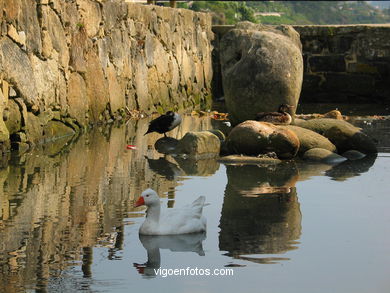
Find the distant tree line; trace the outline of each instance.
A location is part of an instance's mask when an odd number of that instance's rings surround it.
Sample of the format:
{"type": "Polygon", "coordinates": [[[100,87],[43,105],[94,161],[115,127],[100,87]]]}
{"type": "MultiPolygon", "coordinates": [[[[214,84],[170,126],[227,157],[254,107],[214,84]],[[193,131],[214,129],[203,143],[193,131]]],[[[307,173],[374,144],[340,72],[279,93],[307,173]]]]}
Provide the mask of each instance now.
{"type": "Polygon", "coordinates": [[[372,23],[390,23],[390,8],[381,10],[374,7],[365,1],[192,1],[185,3],[177,3],[179,7],[187,8],[196,11],[205,11],[213,13],[213,22],[216,24],[233,24],[239,21],[249,21],[257,23],[272,24],[345,24],[372,23]],[[279,12],[278,16],[272,15],[261,15],[265,12],[279,12]]]}

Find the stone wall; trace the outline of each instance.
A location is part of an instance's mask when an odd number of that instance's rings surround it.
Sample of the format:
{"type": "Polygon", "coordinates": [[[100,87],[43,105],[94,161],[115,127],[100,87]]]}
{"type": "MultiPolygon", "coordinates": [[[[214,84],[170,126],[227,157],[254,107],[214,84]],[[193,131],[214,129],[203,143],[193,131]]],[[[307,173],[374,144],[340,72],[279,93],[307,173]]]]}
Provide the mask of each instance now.
{"type": "MultiPolygon", "coordinates": [[[[304,102],[369,103],[390,103],[390,25],[351,25],[349,26],[292,26],[299,32],[303,49],[304,67],[303,83],[300,102],[304,102]]],[[[233,26],[213,26],[214,37],[213,66],[214,73],[213,80],[213,94],[216,98],[223,96],[222,82],[219,58],[219,41],[226,32],[233,28],[233,26]]]]}
{"type": "Polygon", "coordinates": [[[390,100],[390,25],[349,25],[345,26],[293,26],[299,32],[303,48],[303,54],[305,67],[303,84],[301,96],[301,102],[305,102],[372,103],[384,103],[389,104],[390,100]]]}
{"type": "Polygon", "coordinates": [[[75,133],[93,123],[121,120],[133,110],[149,113],[156,111],[162,112],[168,109],[181,110],[207,104],[210,100],[210,86],[212,73],[210,40],[214,37],[211,31],[211,17],[204,13],[195,13],[189,10],[168,8],[128,3],[122,1],[84,0],[0,0],[0,143],[3,149],[8,147],[10,139],[14,148],[27,148],[36,143],[75,133]]]}

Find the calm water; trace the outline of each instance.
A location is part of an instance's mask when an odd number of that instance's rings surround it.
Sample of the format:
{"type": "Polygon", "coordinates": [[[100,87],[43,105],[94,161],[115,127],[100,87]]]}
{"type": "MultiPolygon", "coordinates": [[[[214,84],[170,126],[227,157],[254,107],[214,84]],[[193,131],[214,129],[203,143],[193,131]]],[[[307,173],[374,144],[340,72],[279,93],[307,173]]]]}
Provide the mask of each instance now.
{"type": "MultiPolygon", "coordinates": [[[[240,166],[224,165],[212,160],[195,162],[163,155],[156,152],[153,145],[161,135],[143,136],[149,122],[145,119],[122,126],[95,130],[62,147],[63,141],[12,159],[8,167],[0,170],[0,291],[9,292],[37,291],[42,292],[128,292],[133,291],[150,292],[154,290],[169,292],[265,292],[390,292],[390,286],[390,138],[390,121],[355,121],[379,141],[380,151],[377,157],[370,157],[334,166],[304,164],[300,162],[291,162],[273,166],[240,166]],[[159,192],[164,207],[181,207],[203,194],[210,205],[203,210],[208,222],[207,234],[170,237],[139,237],[138,229],[144,218],[144,208],[132,208],[135,200],[146,187],[151,187],[159,192]],[[166,269],[215,270],[228,269],[233,271],[233,276],[159,276],[153,270],[159,268],[166,269]],[[135,151],[126,149],[127,144],[136,145],[135,151]]],[[[186,117],[181,126],[169,135],[180,138],[189,130],[211,129],[217,123],[206,118],[186,117]]]]}

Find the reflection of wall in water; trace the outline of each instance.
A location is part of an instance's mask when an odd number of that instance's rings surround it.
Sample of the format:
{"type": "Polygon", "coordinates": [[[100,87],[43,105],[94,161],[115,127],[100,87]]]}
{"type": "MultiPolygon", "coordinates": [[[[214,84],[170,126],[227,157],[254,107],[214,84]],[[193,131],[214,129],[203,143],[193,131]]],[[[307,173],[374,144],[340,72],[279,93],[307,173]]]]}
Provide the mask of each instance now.
{"type": "Polygon", "coordinates": [[[274,254],[281,253],[295,248],[296,240],[299,239],[301,232],[301,219],[300,206],[297,197],[296,190],[294,186],[296,178],[296,171],[290,166],[286,165],[283,167],[278,167],[280,172],[273,172],[273,178],[271,172],[267,171],[267,167],[260,168],[256,166],[227,166],[227,170],[228,182],[225,190],[225,194],[220,223],[220,229],[219,246],[221,250],[228,251],[228,254],[237,257],[244,254],[274,254]],[[283,190],[287,193],[262,194],[255,194],[260,185],[265,185],[277,187],[287,187],[284,189],[275,189],[278,191],[283,190]],[[272,182],[278,182],[272,186],[272,182]]]}
{"type": "MultiPolygon", "coordinates": [[[[161,156],[152,150],[148,150],[148,146],[153,145],[159,135],[143,136],[148,126],[148,119],[133,121],[125,127],[114,127],[100,131],[96,129],[82,136],[72,145],[56,151],[47,152],[51,145],[43,146],[45,149],[26,154],[16,159],[6,168],[0,171],[0,284],[9,291],[17,291],[17,286],[30,288],[34,286],[45,288],[49,277],[56,276],[68,265],[74,264],[73,260],[82,261],[84,272],[89,275],[92,256],[90,247],[101,245],[109,248],[108,258],[115,258],[116,251],[122,249],[123,237],[123,219],[129,217],[128,211],[133,211],[133,200],[147,187],[153,188],[161,195],[173,190],[178,183],[158,176],[149,169],[145,154],[155,158],[161,156]],[[137,151],[126,150],[126,144],[136,144],[137,151]]],[[[179,137],[189,129],[200,129],[209,125],[210,121],[199,119],[197,122],[187,120],[170,134],[179,137]]]]}

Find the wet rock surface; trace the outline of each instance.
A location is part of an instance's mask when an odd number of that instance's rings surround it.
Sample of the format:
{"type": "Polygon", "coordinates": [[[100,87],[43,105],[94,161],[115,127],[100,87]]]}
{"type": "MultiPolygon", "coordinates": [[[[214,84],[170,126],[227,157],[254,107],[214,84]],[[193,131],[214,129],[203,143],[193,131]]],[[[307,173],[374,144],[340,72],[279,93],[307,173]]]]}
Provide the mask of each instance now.
{"type": "Polygon", "coordinates": [[[330,142],[327,138],[311,130],[296,126],[292,125],[286,126],[278,126],[283,129],[287,129],[293,131],[297,136],[300,142],[298,153],[301,155],[310,149],[315,148],[319,148],[326,149],[332,152],[336,152],[336,148],[334,144],[330,142]]]}
{"type": "Polygon", "coordinates": [[[372,139],[363,132],[360,128],[356,127],[349,123],[345,121],[333,119],[325,118],[318,118],[320,119],[302,120],[296,120],[295,125],[312,130],[324,136],[330,140],[337,148],[338,152],[342,153],[349,150],[356,150],[366,154],[371,153],[376,153],[377,151],[376,145],[372,139]]]}
{"type": "Polygon", "coordinates": [[[226,140],[226,148],[230,154],[240,154],[256,156],[260,154],[265,154],[269,152],[275,152],[278,158],[283,159],[288,159],[292,158],[297,154],[299,147],[299,138],[291,131],[286,129],[282,129],[270,123],[249,120],[240,124],[233,128],[226,140]]]}

